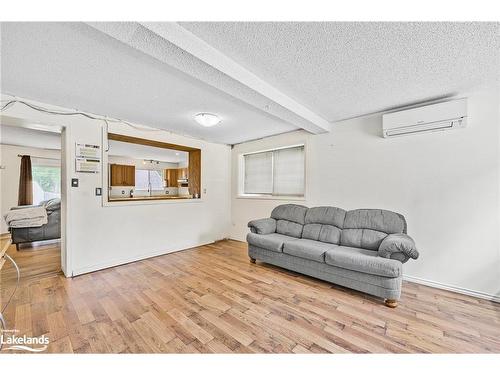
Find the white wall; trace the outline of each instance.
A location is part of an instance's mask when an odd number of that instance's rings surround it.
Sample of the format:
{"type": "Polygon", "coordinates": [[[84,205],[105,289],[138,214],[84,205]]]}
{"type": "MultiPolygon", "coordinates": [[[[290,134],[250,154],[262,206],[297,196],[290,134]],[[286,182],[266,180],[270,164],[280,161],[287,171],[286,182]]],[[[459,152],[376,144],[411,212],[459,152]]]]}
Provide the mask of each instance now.
{"type": "MultiPolygon", "coordinates": [[[[103,198],[95,195],[95,187],[106,188],[105,173],[94,174],[76,173],[74,160],[75,142],[103,145],[103,122],[88,119],[78,116],[58,116],[43,114],[16,104],[3,113],[5,115],[47,125],[65,126],[65,161],[68,168],[65,184],[72,178],[79,178],[79,188],[67,188],[67,211],[68,223],[66,232],[67,266],[63,268],[67,275],[84,273],[111,266],[212,242],[227,237],[230,220],[230,147],[223,145],[210,143],[172,134],[164,131],[141,131],[125,126],[113,125],[109,130],[113,132],[199,148],[202,150],[202,189],[207,189],[201,200],[163,201],[128,204],[104,205],[103,198]]],[[[105,153],[102,165],[107,164],[107,157],[105,153]]]]}
{"type": "Polygon", "coordinates": [[[243,241],[248,230],[245,226],[249,220],[261,217],[268,217],[272,208],[286,201],[245,199],[237,198],[238,167],[237,158],[241,153],[306,142],[306,200],[298,203],[309,206],[332,205],[346,209],[365,208],[383,208],[403,213],[408,221],[408,232],[416,241],[422,256],[416,261],[410,261],[404,265],[404,274],[412,277],[500,297],[499,194],[499,146],[500,102],[498,89],[474,93],[469,96],[468,127],[461,130],[389,139],[381,138],[381,114],[335,123],[330,134],[312,135],[296,132],[238,145],[232,151],[232,222],[231,237],[243,241]]]}
{"type": "Polygon", "coordinates": [[[60,159],[62,153],[58,150],[49,150],[37,148],[15,146],[0,144],[0,165],[3,167],[0,170],[0,187],[1,191],[0,208],[1,220],[0,233],[8,233],[8,228],[2,216],[12,207],[18,205],[18,194],[19,184],[20,164],[21,158],[17,155],[30,155],[34,157],[45,157],[49,158],[60,159]]]}

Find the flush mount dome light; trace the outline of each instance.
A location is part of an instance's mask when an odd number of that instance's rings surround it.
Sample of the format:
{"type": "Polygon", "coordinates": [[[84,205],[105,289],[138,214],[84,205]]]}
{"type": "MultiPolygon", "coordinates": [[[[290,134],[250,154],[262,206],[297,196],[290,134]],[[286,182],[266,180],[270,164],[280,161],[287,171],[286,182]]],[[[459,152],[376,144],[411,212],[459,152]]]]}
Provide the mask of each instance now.
{"type": "Polygon", "coordinates": [[[195,121],[199,123],[201,125],[205,127],[209,127],[214,126],[220,123],[221,121],[219,117],[217,115],[209,113],[199,113],[194,116],[195,121]]]}

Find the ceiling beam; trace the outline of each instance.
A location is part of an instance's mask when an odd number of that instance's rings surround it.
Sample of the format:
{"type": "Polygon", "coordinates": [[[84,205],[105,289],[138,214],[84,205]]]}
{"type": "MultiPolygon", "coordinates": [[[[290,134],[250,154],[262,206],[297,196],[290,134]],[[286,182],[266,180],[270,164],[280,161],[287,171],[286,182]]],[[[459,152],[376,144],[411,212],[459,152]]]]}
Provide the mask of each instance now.
{"type": "Polygon", "coordinates": [[[230,58],[175,22],[140,22],[142,26],[197,58],[233,79],[283,107],[307,121],[300,125],[303,129],[315,134],[322,133],[330,131],[331,127],[329,122],[317,114],[291,98],[253,73],[243,67],[230,58]]]}

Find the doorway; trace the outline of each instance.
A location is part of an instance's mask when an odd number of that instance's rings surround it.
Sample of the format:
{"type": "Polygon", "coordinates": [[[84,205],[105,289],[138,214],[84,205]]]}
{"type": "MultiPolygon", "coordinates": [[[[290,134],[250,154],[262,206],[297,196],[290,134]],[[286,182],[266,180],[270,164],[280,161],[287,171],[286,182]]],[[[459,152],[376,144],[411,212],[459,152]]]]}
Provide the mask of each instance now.
{"type": "MultiPolygon", "coordinates": [[[[13,125],[1,122],[0,145],[1,183],[1,234],[4,238],[8,236],[12,242],[6,253],[18,264],[21,275],[21,281],[54,275],[61,273],[61,249],[64,215],[62,214],[61,203],[64,199],[63,181],[64,169],[62,161],[62,132],[60,128],[54,127],[33,128],[26,126],[13,125]],[[31,209],[28,222],[15,222],[21,215],[14,211],[23,210],[25,214],[27,208],[31,209]],[[44,217],[40,217],[42,211],[44,217]]],[[[4,267],[1,272],[2,284],[6,286],[16,279],[17,275],[15,268],[9,265],[4,267]]]]}

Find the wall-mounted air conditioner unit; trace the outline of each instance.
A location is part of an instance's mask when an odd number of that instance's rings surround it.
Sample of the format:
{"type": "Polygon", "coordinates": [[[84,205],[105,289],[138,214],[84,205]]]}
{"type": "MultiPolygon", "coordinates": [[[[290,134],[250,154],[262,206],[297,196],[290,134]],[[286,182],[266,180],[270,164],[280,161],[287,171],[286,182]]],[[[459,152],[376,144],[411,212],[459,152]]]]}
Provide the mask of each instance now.
{"type": "Polygon", "coordinates": [[[383,115],[383,135],[385,138],[422,133],[448,130],[465,127],[467,118],[467,99],[454,100],[446,102],[428,105],[383,115]]]}

